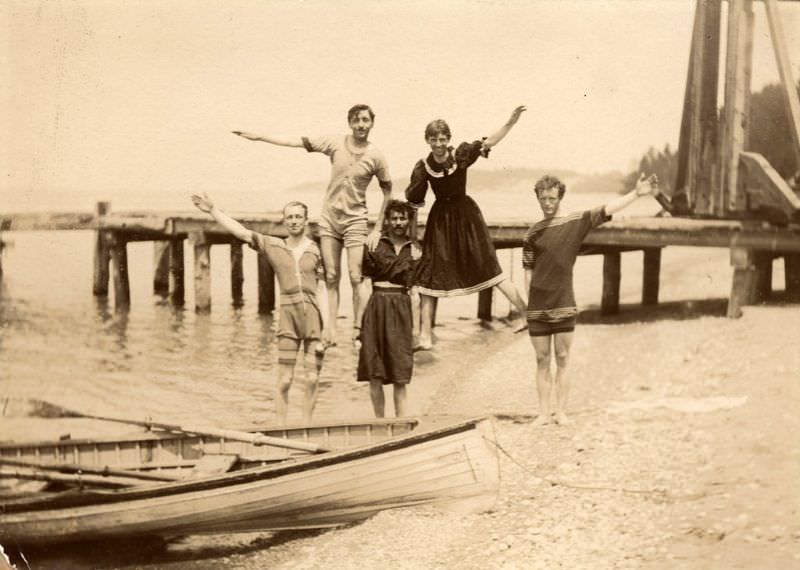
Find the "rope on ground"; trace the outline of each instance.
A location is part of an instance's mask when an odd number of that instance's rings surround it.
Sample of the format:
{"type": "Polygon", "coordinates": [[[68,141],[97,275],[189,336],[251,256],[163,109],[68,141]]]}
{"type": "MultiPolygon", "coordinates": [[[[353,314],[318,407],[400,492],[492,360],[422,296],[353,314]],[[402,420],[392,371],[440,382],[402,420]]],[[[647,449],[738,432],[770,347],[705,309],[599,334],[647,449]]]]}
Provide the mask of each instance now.
{"type": "Polygon", "coordinates": [[[630,494],[645,495],[657,502],[671,502],[696,500],[704,497],[709,494],[705,492],[685,495],[676,495],[665,490],[657,489],[631,489],[623,487],[614,487],[595,484],[577,484],[555,479],[540,475],[534,470],[523,464],[515,458],[498,442],[484,437],[484,439],[493,445],[524,472],[528,473],[541,480],[549,483],[553,486],[560,486],[568,488],[581,490],[621,492],[630,494]]]}

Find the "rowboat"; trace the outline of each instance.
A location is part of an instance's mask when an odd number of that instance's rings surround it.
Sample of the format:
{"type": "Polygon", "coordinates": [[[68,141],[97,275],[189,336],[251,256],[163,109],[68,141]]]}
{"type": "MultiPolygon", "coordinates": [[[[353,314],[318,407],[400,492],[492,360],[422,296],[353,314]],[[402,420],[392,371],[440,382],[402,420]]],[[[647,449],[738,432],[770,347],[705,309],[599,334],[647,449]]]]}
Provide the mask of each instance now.
{"type": "Polygon", "coordinates": [[[5,470],[26,469],[57,474],[70,471],[73,484],[76,477],[119,478],[119,488],[106,489],[88,485],[63,491],[0,500],[0,544],[35,544],[141,536],[175,537],[183,535],[332,527],[364,519],[382,510],[434,502],[463,512],[489,509],[495,501],[499,485],[499,469],[492,418],[465,419],[402,419],[251,430],[272,437],[314,444],[331,450],[323,453],[183,433],[147,432],[122,438],[92,439],[0,444],[0,462],[5,470]],[[205,467],[219,465],[221,457],[229,472],[204,472],[205,467]]]}

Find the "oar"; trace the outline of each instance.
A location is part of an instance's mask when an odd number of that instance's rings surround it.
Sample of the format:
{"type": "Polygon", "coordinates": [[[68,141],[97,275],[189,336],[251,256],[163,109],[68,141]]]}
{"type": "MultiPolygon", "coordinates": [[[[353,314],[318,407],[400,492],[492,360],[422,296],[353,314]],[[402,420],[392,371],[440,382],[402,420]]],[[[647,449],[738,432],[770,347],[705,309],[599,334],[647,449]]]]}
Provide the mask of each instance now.
{"type": "Polygon", "coordinates": [[[66,474],[60,473],[49,473],[32,469],[17,468],[10,470],[0,469],[0,478],[35,480],[51,482],[82,484],[89,486],[112,487],[112,488],[125,487],[150,483],[153,484],[157,481],[144,481],[140,479],[134,479],[127,477],[107,477],[99,475],[66,474]]]}
{"type": "Polygon", "coordinates": [[[74,417],[92,419],[141,426],[149,429],[154,428],[168,431],[223,438],[228,440],[244,442],[259,446],[264,445],[316,453],[330,451],[330,449],[313,443],[291,440],[269,436],[258,433],[252,433],[234,430],[209,427],[185,426],[161,422],[147,421],[101,416],[86,414],[58,406],[61,412],[61,417],[74,417]]]}
{"type": "Polygon", "coordinates": [[[99,467],[67,463],[45,463],[26,461],[3,457],[0,460],[0,465],[8,465],[18,467],[28,468],[46,471],[52,471],[68,473],[80,473],[100,475],[104,476],[121,477],[159,482],[164,482],[181,480],[181,477],[159,473],[160,474],[130,470],[111,468],[107,466],[99,467]]]}

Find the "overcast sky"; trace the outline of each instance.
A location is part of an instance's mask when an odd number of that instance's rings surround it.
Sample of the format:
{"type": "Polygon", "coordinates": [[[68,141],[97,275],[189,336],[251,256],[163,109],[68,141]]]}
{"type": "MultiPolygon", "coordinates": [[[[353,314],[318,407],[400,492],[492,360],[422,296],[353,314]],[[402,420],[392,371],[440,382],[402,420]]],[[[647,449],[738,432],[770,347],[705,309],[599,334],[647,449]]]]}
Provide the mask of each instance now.
{"type": "MultiPolygon", "coordinates": [[[[0,5],[0,88],[3,144],[0,148],[0,211],[21,211],[51,207],[85,209],[102,197],[133,206],[137,200],[159,200],[158,206],[184,203],[187,191],[266,191],[328,176],[326,158],[240,139],[228,133],[240,129],[295,136],[346,132],[346,108],[357,102],[370,103],[378,115],[372,138],[385,152],[394,175],[407,176],[415,160],[428,152],[422,134],[426,122],[439,117],[449,120],[455,140],[483,137],[501,125],[517,103],[530,109],[482,168],[565,168],[585,172],[627,169],[650,145],[677,144],[694,8],[694,1],[517,1],[505,0],[439,1],[213,1],[7,0],[0,5]]],[[[762,4],[756,2],[753,90],[778,78],[762,4]]],[[[779,5],[795,74],[800,62],[800,3],[779,5]]]]}

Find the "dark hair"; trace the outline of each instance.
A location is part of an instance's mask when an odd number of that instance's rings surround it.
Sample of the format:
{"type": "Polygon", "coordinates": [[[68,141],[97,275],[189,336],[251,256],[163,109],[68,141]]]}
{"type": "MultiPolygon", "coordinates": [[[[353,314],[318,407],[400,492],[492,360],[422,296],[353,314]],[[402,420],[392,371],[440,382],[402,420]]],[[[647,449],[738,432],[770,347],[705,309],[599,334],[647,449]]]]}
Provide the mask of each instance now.
{"type": "Polygon", "coordinates": [[[384,219],[388,221],[389,214],[392,212],[396,212],[401,213],[405,215],[410,218],[411,216],[411,209],[409,205],[406,201],[395,199],[391,199],[387,204],[384,213],[384,219]]]}
{"type": "Polygon", "coordinates": [[[283,215],[285,218],[287,208],[294,207],[298,206],[303,208],[305,217],[308,218],[308,209],[307,205],[299,201],[291,201],[283,207],[283,215]]]}
{"type": "Polygon", "coordinates": [[[375,118],[375,114],[369,105],[363,104],[356,104],[348,110],[347,119],[349,123],[357,116],[359,112],[364,111],[368,111],[370,117],[373,122],[375,118]]]}
{"type": "Polygon", "coordinates": [[[564,183],[560,181],[557,177],[549,175],[545,175],[536,182],[534,189],[537,196],[538,197],[542,191],[557,188],[559,193],[559,199],[563,198],[566,190],[564,183]]]}
{"type": "Polygon", "coordinates": [[[426,126],[425,131],[425,140],[426,140],[435,135],[440,134],[444,134],[448,139],[451,138],[451,133],[449,125],[442,119],[437,119],[432,121],[426,126]]]}

